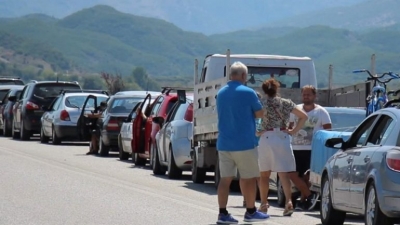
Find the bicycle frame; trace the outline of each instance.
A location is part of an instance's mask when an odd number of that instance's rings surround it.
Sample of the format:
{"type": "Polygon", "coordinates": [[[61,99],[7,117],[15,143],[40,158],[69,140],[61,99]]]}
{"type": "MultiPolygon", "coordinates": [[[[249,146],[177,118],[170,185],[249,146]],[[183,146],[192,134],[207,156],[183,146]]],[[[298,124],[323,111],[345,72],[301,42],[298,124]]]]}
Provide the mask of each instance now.
{"type": "Polygon", "coordinates": [[[385,107],[387,105],[388,101],[388,96],[386,92],[386,84],[392,80],[395,79],[400,79],[400,75],[390,72],[384,73],[380,76],[376,75],[375,76],[371,74],[369,70],[356,70],[352,72],[355,73],[367,72],[369,76],[366,81],[370,81],[372,80],[374,81],[372,90],[370,94],[366,99],[367,108],[366,109],[366,116],[368,116],[378,110],[385,107]],[[380,79],[387,75],[392,77],[384,81],[381,81],[380,79]],[[383,84],[383,87],[378,84],[378,83],[383,84]],[[383,94],[380,97],[379,94],[383,94]]]}

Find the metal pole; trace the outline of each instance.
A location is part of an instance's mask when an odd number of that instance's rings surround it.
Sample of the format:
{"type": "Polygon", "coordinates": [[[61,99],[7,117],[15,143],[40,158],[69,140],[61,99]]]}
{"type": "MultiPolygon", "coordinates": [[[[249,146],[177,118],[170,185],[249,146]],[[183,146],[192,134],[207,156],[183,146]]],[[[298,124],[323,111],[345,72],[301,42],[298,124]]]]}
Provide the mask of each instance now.
{"type": "Polygon", "coordinates": [[[196,85],[198,82],[198,61],[199,60],[195,59],[194,74],[194,84],[196,85]]]}
{"type": "Polygon", "coordinates": [[[229,74],[230,76],[230,64],[231,66],[230,59],[230,49],[228,49],[226,53],[226,78],[229,82],[230,79],[229,74]]]}

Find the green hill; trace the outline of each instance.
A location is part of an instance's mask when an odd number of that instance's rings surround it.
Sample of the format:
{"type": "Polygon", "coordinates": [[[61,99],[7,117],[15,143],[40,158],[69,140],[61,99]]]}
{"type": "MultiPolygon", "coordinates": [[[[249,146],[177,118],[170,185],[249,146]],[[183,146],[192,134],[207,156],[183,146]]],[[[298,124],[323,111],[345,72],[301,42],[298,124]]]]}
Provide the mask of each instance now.
{"type": "MultiPolygon", "coordinates": [[[[170,23],[158,19],[135,16],[119,12],[108,6],[98,6],[80,11],[60,20],[40,14],[31,15],[14,19],[0,19],[0,30],[14,37],[19,47],[12,47],[22,54],[35,55],[52,65],[56,71],[75,70],[96,73],[103,71],[114,73],[118,72],[124,75],[130,75],[135,67],[142,66],[163,85],[179,81],[189,85],[193,75],[193,62],[196,57],[201,60],[207,55],[213,53],[224,53],[227,48],[231,49],[232,53],[251,53],[302,56],[308,56],[314,59],[320,84],[326,85],[329,64],[333,64],[335,73],[334,82],[341,85],[364,80],[365,76],[350,74],[353,69],[370,68],[370,57],[374,52],[377,56],[377,72],[391,71],[400,72],[400,47],[396,42],[400,37],[400,25],[359,32],[350,31],[345,29],[337,29],[326,26],[312,26],[304,28],[282,27],[247,31],[245,30],[223,34],[208,36],[199,33],[187,32],[170,23]]],[[[11,49],[8,41],[2,41],[0,47],[11,49]]]]}

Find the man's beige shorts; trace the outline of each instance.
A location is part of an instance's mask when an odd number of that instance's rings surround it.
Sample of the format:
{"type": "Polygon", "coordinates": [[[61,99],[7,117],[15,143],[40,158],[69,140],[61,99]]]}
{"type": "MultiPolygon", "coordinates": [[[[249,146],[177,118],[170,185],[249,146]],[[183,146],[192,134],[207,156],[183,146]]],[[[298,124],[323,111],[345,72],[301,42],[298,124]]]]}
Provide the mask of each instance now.
{"type": "Polygon", "coordinates": [[[238,171],[241,178],[246,179],[255,178],[260,176],[258,161],[258,148],[248,150],[240,151],[218,151],[219,157],[219,165],[220,173],[221,177],[235,177],[238,171]]]}

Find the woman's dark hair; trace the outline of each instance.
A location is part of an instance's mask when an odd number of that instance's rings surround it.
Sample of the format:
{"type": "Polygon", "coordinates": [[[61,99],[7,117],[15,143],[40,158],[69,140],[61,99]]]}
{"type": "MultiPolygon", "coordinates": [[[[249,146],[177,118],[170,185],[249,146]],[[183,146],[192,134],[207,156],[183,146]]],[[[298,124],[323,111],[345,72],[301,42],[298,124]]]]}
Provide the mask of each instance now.
{"type": "Polygon", "coordinates": [[[278,90],[280,86],[279,82],[273,78],[263,81],[262,88],[265,94],[269,97],[275,97],[277,94],[278,90]]]}

